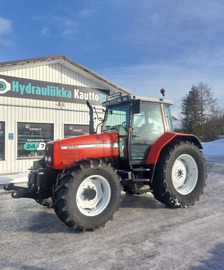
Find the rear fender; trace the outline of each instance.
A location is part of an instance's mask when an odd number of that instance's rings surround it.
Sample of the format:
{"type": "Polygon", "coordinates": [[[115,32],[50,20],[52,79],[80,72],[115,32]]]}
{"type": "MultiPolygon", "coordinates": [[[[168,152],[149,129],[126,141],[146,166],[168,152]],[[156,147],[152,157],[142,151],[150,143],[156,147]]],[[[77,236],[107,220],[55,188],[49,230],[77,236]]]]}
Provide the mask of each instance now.
{"type": "Polygon", "coordinates": [[[148,165],[157,164],[158,159],[163,148],[167,145],[172,141],[175,140],[180,141],[187,140],[192,142],[193,143],[201,149],[203,148],[202,145],[197,137],[193,135],[189,134],[182,133],[166,132],[161,137],[157,139],[151,147],[148,154],[146,161],[147,166],[148,165]]]}

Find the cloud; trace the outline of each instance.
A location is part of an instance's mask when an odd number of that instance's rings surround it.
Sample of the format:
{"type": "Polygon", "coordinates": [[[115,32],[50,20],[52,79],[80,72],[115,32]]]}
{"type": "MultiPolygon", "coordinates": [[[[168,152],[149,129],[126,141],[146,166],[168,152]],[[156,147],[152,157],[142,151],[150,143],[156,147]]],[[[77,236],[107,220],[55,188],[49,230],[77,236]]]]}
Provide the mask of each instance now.
{"type": "Polygon", "coordinates": [[[214,74],[214,67],[210,66],[202,65],[195,67],[193,62],[192,65],[183,65],[183,63],[174,62],[164,63],[144,65],[139,65],[124,67],[116,67],[100,70],[98,70],[98,73],[137,95],[156,97],[160,97],[160,88],[166,88],[166,98],[174,100],[175,104],[174,108],[177,110],[180,109],[182,100],[191,89],[192,85],[196,85],[201,81],[209,86],[214,94],[220,101],[224,99],[224,94],[223,90],[224,80],[222,73],[224,66],[220,69],[218,69],[214,74]]]}
{"type": "Polygon", "coordinates": [[[12,21],[8,19],[1,17],[0,18],[0,37],[7,34],[11,33],[12,29],[12,21]]]}
{"type": "Polygon", "coordinates": [[[50,34],[49,28],[46,26],[45,25],[42,29],[41,34],[44,36],[49,36],[50,34]]]}
{"type": "Polygon", "coordinates": [[[33,20],[42,22],[42,28],[40,32],[43,36],[48,37],[54,37],[56,36],[64,38],[75,39],[78,33],[79,33],[78,26],[78,22],[76,19],[65,16],[58,15],[54,15],[52,16],[48,16],[46,20],[46,16],[39,16],[33,17],[33,20]]]}
{"type": "Polygon", "coordinates": [[[75,38],[76,36],[79,32],[78,27],[78,23],[75,19],[69,18],[62,16],[54,16],[52,19],[60,33],[60,36],[63,37],[71,38],[75,38]]]}
{"type": "Polygon", "coordinates": [[[190,0],[188,1],[141,1],[140,4],[134,4],[135,10],[132,17],[131,30],[126,37],[128,42],[136,46],[142,51],[158,57],[162,51],[171,56],[179,57],[180,54],[187,53],[191,53],[191,47],[194,46],[195,50],[200,50],[202,47],[208,49],[215,45],[216,47],[216,35],[219,34],[220,38],[219,44],[223,44],[223,40],[224,8],[223,1],[190,0]],[[173,50],[175,47],[175,53],[173,50]]]}
{"type": "Polygon", "coordinates": [[[93,15],[97,12],[97,8],[85,8],[87,9],[82,9],[79,13],[80,17],[83,18],[87,18],[93,15]]]}
{"type": "Polygon", "coordinates": [[[1,17],[0,18],[0,44],[1,44],[5,46],[11,45],[11,41],[8,40],[5,36],[6,36],[12,32],[12,26],[13,24],[11,20],[1,17]]]}

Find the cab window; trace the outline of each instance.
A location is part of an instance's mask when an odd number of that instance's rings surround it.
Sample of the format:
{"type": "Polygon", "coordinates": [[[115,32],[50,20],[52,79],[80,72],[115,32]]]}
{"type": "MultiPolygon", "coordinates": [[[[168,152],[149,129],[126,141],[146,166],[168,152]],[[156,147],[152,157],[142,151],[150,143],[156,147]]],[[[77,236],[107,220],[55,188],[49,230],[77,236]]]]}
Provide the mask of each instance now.
{"type": "Polygon", "coordinates": [[[162,117],[161,104],[159,103],[155,103],[143,102],[141,108],[141,112],[133,115],[133,128],[131,148],[131,156],[132,160],[140,160],[145,159],[146,155],[148,152],[149,148],[155,140],[159,138],[164,132],[164,126],[162,117]]]}
{"type": "Polygon", "coordinates": [[[113,107],[108,109],[105,120],[103,126],[102,131],[105,132],[109,133],[116,132],[120,134],[118,135],[127,135],[128,131],[129,124],[130,118],[130,105],[128,104],[124,105],[121,105],[113,107]]]}

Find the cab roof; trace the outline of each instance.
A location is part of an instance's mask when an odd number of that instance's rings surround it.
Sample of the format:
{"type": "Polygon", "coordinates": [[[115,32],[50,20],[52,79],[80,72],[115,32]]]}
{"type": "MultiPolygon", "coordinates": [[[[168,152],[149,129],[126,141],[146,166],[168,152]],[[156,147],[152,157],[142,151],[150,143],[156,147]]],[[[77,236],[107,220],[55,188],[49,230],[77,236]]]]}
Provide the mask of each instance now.
{"type": "Polygon", "coordinates": [[[141,96],[127,95],[122,95],[121,93],[117,93],[110,96],[108,96],[106,101],[101,104],[105,107],[120,104],[133,100],[139,100],[147,102],[158,103],[171,105],[175,103],[174,102],[170,100],[161,98],[157,98],[141,96]]]}
{"type": "Polygon", "coordinates": [[[164,103],[172,105],[175,103],[171,100],[160,98],[147,97],[143,96],[135,96],[135,99],[139,99],[143,101],[154,102],[164,103]]]}

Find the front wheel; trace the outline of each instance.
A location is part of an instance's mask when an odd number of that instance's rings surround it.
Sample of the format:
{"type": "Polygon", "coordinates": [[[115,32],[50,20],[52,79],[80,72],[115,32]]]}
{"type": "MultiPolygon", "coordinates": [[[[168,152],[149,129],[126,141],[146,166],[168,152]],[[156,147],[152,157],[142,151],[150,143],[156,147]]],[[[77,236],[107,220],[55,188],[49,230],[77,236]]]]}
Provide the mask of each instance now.
{"type": "Polygon", "coordinates": [[[54,208],[57,215],[66,225],[74,229],[78,228],[82,230],[94,230],[94,229],[104,225],[108,220],[112,219],[113,215],[119,206],[121,191],[120,179],[115,169],[111,165],[101,160],[86,160],[73,167],[71,171],[63,176],[59,181],[58,185],[54,188],[53,201],[54,208]]]}
{"type": "Polygon", "coordinates": [[[176,207],[186,207],[193,204],[198,200],[203,191],[205,184],[206,177],[205,162],[201,152],[195,145],[187,141],[173,144],[164,149],[158,161],[154,180],[152,185],[154,197],[161,202],[169,206],[176,207]]]}

